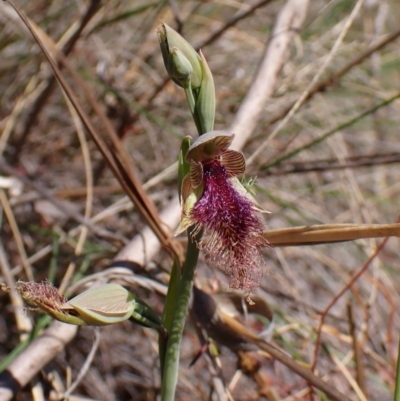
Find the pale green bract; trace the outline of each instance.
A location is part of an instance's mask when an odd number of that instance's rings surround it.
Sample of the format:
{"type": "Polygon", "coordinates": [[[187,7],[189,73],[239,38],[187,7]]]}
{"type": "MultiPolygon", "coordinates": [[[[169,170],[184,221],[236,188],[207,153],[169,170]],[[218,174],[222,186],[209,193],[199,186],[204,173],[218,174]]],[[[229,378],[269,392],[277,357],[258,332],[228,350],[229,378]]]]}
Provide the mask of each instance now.
{"type": "Polygon", "coordinates": [[[117,284],[109,283],[86,291],[75,297],[66,303],[65,307],[76,311],[79,315],[86,325],[90,325],[101,326],[121,322],[130,318],[135,308],[135,300],[133,295],[123,287],[117,284]]]}

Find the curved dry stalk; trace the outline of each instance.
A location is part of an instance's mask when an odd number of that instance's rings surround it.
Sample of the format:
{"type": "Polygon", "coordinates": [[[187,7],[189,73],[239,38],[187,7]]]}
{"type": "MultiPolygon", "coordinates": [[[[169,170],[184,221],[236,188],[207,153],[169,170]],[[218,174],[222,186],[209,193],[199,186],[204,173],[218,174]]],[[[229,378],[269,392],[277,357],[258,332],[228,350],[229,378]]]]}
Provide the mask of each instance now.
{"type": "Polygon", "coordinates": [[[0,270],[2,273],[7,284],[10,289],[10,297],[12,306],[14,309],[15,318],[17,327],[21,334],[20,336],[21,342],[27,338],[27,333],[31,332],[32,328],[32,323],[30,319],[27,315],[20,313],[24,306],[24,303],[21,296],[15,289],[15,281],[10,268],[6,255],[5,251],[1,242],[0,243],[0,270]]]}
{"type": "Polygon", "coordinates": [[[392,224],[338,224],[324,225],[304,226],[264,231],[264,237],[274,246],[288,246],[311,245],[349,241],[365,238],[400,237],[400,223],[392,224]]]}
{"type": "Polygon", "coordinates": [[[33,98],[37,96],[39,91],[42,90],[42,85],[38,83],[38,76],[33,76],[29,81],[25,88],[24,93],[20,96],[15,105],[11,113],[7,117],[6,123],[2,132],[0,136],[0,156],[2,156],[7,144],[10,137],[26,104],[33,96],[33,98]]]}

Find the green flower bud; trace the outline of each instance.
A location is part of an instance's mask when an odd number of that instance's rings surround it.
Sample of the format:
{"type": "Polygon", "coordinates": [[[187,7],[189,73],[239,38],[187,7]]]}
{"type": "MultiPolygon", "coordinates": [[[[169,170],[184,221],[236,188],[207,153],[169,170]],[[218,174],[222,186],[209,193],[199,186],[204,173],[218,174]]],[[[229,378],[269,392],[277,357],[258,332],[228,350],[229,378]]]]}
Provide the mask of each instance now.
{"type": "Polygon", "coordinates": [[[55,287],[50,283],[46,281],[40,283],[18,281],[16,287],[16,289],[27,302],[43,311],[55,319],[67,323],[75,325],[83,325],[102,326],[121,322],[129,319],[141,325],[153,328],[161,332],[164,332],[159,316],[146,304],[142,301],[134,297],[130,292],[120,285],[112,283],[102,285],[88,290],[69,300],[60,295],[55,287]]]}
{"type": "Polygon", "coordinates": [[[179,86],[184,87],[184,83],[189,77],[190,79],[192,89],[197,89],[201,86],[203,72],[201,59],[199,55],[189,43],[178,33],[166,24],[162,22],[157,29],[158,36],[165,67],[172,80],[179,86]],[[191,67],[191,71],[189,73],[189,63],[191,67]],[[181,75],[179,74],[183,74],[183,80],[181,75]]]}
{"type": "Polygon", "coordinates": [[[170,49],[170,56],[168,60],[169,67],[168,70],[170,76],[174,81],[185,85],[185,83],[190,81],[193,69],[189,61],[179,49],[175,47],[170,49]]]}
{"type": "Polygon", "coordinates": [[[93,288],[86,291],[73,298],[64,305],[62,309],[67,311],[71,314],[75,314],[82,320],[85,325],[101,326],[120,322],[129,319],[135,307],[135,300],[132,294],[123,287],[117,284],[110,283],[93,288]]]}

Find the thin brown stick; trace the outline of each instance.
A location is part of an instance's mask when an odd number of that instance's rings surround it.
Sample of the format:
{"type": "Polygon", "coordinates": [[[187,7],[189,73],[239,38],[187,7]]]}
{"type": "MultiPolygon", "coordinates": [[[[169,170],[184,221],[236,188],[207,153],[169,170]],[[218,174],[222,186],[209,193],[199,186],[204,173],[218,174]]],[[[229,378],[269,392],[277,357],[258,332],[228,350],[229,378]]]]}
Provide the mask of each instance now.
{"type": "Polygon", "coordinates": [[[262,0],[252,6],[247,10],[239,13],[222,26],[221,28],[214,32],[207,38],[203,41],[196,45],[195,49],[199,50],[207,46],[212,43],[217,39],[230,28],[235,25],[241,20],[251,15],[255,11],[260,8],[272,2],[272,0],[262,0]]]}
{"type": "Polygon", "coordinates": [[[22,265],[24,268],[25,275],[28,280],[33,280],[32,268],[29,262],[22,237],[17,223],[13,212],[8,199],[4,190],[0,188],[0,202],[9,223],[21,260],[22,265]]]}
{"type": "Polygon", "coordinates": [[[319,348],[321,343],[322,327],[324,323],[326,317],[329,311],[332,307],[348,289],[350,289],[357,280],[367,269],[371,263],[379,253],[384,247],[390,237],[386,237],[377,248],[367,261],[351,279],[346,285],[332,300],[326,308],[321,316],[319,325],[317,329],[317,336],[316,343],[314,351],[314,357],[312,365],[312,371],[314,371],[316,367],[318,359],[319,348]]]}
{"type": "Polygon", "coordinates": [[[347,305],[347,310],[349,325],[349,329],[352,340],[354,356],[355,365],[356,369],[356,379],[359,386],[364,395],[368,399],[367,387],[366,386],[366,381],[364,365],[362,359],[362,354],[359,342],[357,337],[357,333],[356,324],[354,318],[354,314],[352,304],[349,302],[347,305]]]}

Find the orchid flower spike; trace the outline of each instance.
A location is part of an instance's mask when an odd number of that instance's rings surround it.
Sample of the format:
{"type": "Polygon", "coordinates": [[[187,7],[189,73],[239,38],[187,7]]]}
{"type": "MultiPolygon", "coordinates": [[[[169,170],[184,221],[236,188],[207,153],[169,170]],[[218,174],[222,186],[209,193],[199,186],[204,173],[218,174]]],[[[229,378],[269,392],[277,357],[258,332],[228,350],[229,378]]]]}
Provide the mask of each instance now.
{"type": "Polygon", "coordinates": [[[181,197],[182,210],[181,219],[176,235],[193,226],[192,237],[203,230],[203,236],[198,245],[206,254],[208,261],[225,271],[230,277],[230,287],[250,291],[259,286],[259,282],[263,272],[263,261],[260,248],[269,244],[263,237],[264,226],[259,216],[259,212],[265,212],[250,193],[246,190],[236,177],[245,171],[245,161],[243,153],[228,149],[235,135],[222,131],[213,131],[200,136],[189,148],[186,155],[186,160],[190,165],[190,171],[182,180],[181,197]]]}

